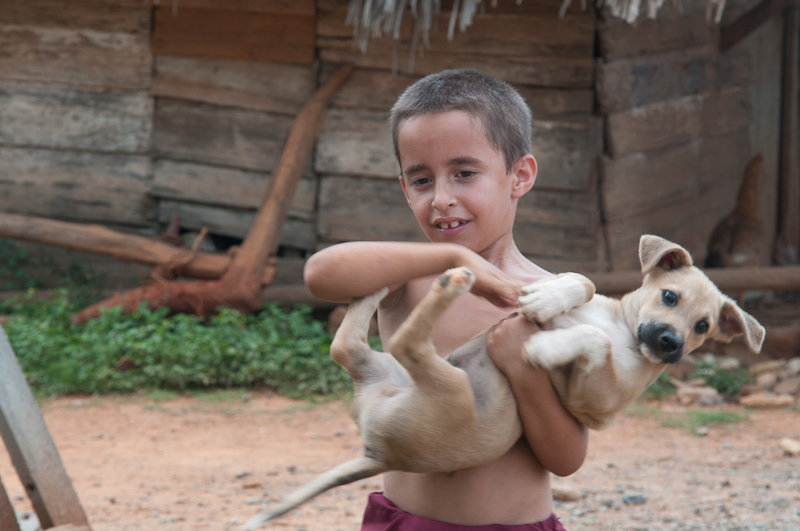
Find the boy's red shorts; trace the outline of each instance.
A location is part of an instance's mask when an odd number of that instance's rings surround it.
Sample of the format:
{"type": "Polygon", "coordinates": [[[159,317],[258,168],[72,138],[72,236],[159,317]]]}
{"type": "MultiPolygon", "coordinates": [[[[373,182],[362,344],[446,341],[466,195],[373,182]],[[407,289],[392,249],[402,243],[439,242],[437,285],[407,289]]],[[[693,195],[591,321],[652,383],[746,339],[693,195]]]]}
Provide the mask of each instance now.
{"type": "Polygon", "coordinates": [[[531,524],[511,525],[494,524],[481,526],[470,526],[447,523],[414,515],[400,509],[393,504],[380,492],[372,492],[369,496],[363,520],[361,531],[501,531],[566,531],[556,516],[552,515],[547,520],[531,524]]]}

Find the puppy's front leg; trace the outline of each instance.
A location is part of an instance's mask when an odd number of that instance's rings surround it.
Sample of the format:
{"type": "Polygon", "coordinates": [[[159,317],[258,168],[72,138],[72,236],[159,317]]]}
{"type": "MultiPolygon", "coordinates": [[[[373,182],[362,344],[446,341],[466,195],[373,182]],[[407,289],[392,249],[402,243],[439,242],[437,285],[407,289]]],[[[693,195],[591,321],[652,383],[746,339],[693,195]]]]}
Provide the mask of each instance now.
{"type": "Polygon", "coordinates": [[[575,273],[563,273],[554,277],[541,280],[523,288],[523,295],[518,298],[522,314],[529,319],[542,323],[573,308],[589,301],[593,298],[595,291],[595,286],[589,279],[582,275],[575,273]]]}
{"type": "Polygon", "coordinates": [[[542,331],[531,336],[523,345],[524,356],[531,365],[547,370],[551,370],[576,361],[580,363],[583,371],[588,372],[606,361],[611,348],[611,340],[605,332],[595,326],[583,324],[568,328],[549,331],[542,331]]]}

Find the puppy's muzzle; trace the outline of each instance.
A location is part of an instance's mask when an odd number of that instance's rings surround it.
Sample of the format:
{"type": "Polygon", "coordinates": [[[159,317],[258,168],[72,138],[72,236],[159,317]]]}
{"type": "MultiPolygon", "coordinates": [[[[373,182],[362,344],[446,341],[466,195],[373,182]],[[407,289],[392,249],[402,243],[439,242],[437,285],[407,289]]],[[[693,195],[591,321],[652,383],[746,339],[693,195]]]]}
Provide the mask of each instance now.
{"type": "Polygon", "coordinates": [[[684,342],[682,338],[672,326],[666,324],[649,322],[640,324],[637,333],[639,342],[647,347],[649,351],[657,357],[661,363],[676,363],[682,357],[684,349],[684,342]]]}

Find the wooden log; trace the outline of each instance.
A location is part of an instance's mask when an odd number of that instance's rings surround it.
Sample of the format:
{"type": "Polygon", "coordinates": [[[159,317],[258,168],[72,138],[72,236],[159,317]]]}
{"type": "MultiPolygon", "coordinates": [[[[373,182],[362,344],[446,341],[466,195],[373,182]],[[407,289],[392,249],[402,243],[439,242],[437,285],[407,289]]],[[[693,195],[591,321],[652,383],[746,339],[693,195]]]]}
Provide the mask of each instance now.
{"type": "Polygon", "coordinates": [[[0,328],[0,372],[3,376],[3,384],[0,388],[0,432],[12,461],[32,503],[42,528],[66,524],[88,526],[88,521],[33,395],[18,364],[13,350],[4,331],[0,328]]]}
{"type": "Polygon", "coordinates": [[[60,86],[30,83],[0,82],[0,106],[3,110],[3,118],[0,122],[0,143],[9,145],[112,152],[141,153],[149,151],[152,126],[152,99],[147,92],[127,92],[65,88],[60,86]]]}
{"type": "MultiPolygon", "coordinates": [[[[737,292],[753,290],[773,290],[778,291],[800,289],[800,266],[784,266],[782,267],[763,267],[712,269],[707,269],[703,271],[717,286],[722,292],[737,292]]],[[[608,273],[592,272],[585,273],[596,285],[598,293],[618,295],[629,292],[639,287],[642,282],[642,274],[638,271],[621,271],[608,273]]]]}
{"type": "MultiPolygon", "coordinates": [[[[152,61],[148,32],[132,33],[51,27],[39,27],[34,24],[26,25],[0,25],[0,49],[4,50],[0,58],[0,79],[59,84],[75,87],[100,89],[147,90],[150,84],[152,61]]],[[[61,3],[62,13],[68,12],[61,3]]]]}
{"type": "MultiPolygon", "coordinates": [[[[151,265],[165,265],[188,256],[188,250],[178,248],[142,237],[117,232],[98,225],[82,225],[15,214],[0,213],[0,237],[18,239],[69,248],[91,253],[113,256],[117,259],[151,265]]],[[[181,273],[189,277],[212,279],[220,277],[229,265],[230,256],[196,253],[194,257],[182,267],[181,273]]],[[[274,269],[268,268],[263,277],[265,283],[271,282],[274,277],[274,269]]]]}
{"type": "Polygon", "coordinates": [[[148,226],[154,222],[154,201],[148,194],[151,184],[151,161],[149,156],[143,155],[0,147],[0,211],[13,212],[85,222],[100,222],[112,219],[121,224],[136,226],[148,226]]]}
{"type": "Polygon", "coordinates": [[[607,134],[609,151],[614,156],[663,148],[676,145],[686,144],[704,137],[716,137],[736,132],[747,128],[751,120],[751,114],[749,94],[745,89],[734,87],[726,89],[664,101],[608,115],[607,134]]]}
{"type": "Polygon", "coordinates": [[[170,4],[158,5],[155,9],[153,37],[153,49],[157,54],[283,62],[301,64],[311,64],[314,59],[315,45],[315,20],[312,0],[303,0],[303,4],[313,9],[293,12],[283,9],[268,12],[263,9],[248,9],[249,5],[231,7],[221,4],[200,6],[182,5],[176,9],[170,4]]]}
{"type": "Polygon", "coordinates": [[[260,171],[273,169],[293,119],[286,115],[228,107],[221,107],[162,98],[158,100],[155,113],[154,148],[156,155],[163,158],[260,171]]]}
{"type": "Polygon", "coordinates": [[[278,63],[223,59],[183,57],[159,55],[155,57],[155,68],[151,92],[157,96],[264,111],[295,115],[313,93],[315,85],[315,69],[309,66],[278,63]]]}

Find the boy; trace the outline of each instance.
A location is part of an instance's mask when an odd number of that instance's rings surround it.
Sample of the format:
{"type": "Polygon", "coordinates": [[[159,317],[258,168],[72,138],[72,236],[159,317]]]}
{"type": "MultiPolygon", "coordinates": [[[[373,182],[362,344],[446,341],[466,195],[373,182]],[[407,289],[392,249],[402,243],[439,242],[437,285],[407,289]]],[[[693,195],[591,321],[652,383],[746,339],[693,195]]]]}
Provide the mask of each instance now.
{"type": "Polygon", "coordinates": [[[461,296],[440,319],[432,338],[439,354],[443,357],[481,331],[498,323],[488,340],[491,358],[509,379],[517,399],[525,433],[506,455],[487,465],[445,474],[417,474],[397,472],[384,473],[384,493],[371,493],[361,529],[368,531],[417,529],[444,530],[474,529],[523,530],[563,529],[552,512],[549,472],[564,476],[574,473],[584,460],[587,442],[586,429],[563,408],[543,371],[532,368],[522,357],[521,342],[538,329],[519,315],[508,317],[523,286],[550,275],[524,257],[513,242],[512,231],[518,199],[532,188],[538,167],[531,153],[531,112],[522,98],[510,85],[472,69],[443,71],[417,81],[402,94],[392,110],[390,121],[396,155],[400,164],[402,190],[422,230],[433,243],[351,242],[332,246],[309,258],[304,273],[308,288],[318,298],[341,302],[389,287],[390,292],[381,305],[378,316],[381,339],[386,342],[428,290],[433,279],[448,268],[468,265],[477,276],[472,292],[461,296]]]}

